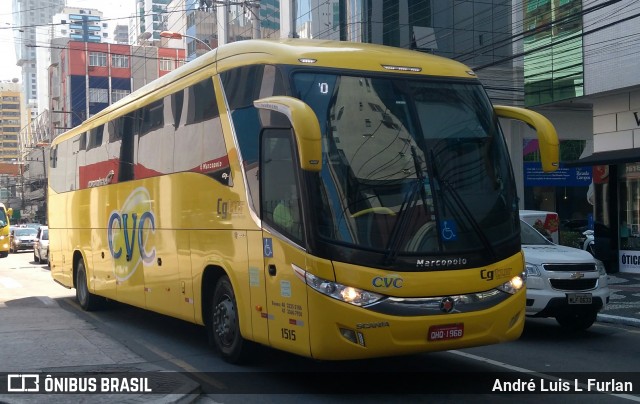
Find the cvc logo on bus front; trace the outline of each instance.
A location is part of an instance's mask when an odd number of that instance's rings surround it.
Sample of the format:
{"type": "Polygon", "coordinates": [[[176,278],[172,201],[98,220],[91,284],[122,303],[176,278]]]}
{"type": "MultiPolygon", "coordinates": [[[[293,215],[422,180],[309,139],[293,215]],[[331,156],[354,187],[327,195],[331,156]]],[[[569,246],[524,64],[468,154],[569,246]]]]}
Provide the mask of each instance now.
{"type": "Polygon", "coordinates": [[[151,234],[155,233],[155,217],[151,209],[151,199],[148,190],[142,186],[134,190],[125,201],[121,210],[114,210],[109,217],[107,229],[107,235],[110,253],[114,260],[114,273],[118,281],[124,281],[130,278],[141,265],[147,266],[153,264],[156,254],[155,247],[148,248],[147,244],[151,234]]]}

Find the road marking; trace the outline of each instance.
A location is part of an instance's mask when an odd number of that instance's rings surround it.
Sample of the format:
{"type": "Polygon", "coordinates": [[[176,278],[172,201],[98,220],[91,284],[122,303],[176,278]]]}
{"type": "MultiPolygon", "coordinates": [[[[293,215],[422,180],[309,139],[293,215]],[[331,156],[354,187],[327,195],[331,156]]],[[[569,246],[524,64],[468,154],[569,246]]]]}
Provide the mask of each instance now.
{"type": "Polygon", "coordinates": [[[7,289],[17,289],[22,287],[23,286],[19,282],[12,278],[2,277],[0,277],[0,285],[7,289]]]}
{"type": "Polygon", "coordinates": [[[47,306],[56,306],[58,305],[57,302],[50,297],[48,296],[37,296],[36,298],[38,299],[47,306]]]}
{"type": "Polygon", "coordinates": [[[224,384],[217,380],[211,377],[207,376],[202,373],[196,368],[184,361],[159,348],[150,345],[146,345],[145,348],[150,350],[157,355],[179,367],[189,373],[194,377],[211,385],[220,390],[223,390],[227,388],[224,384]]]}
{"type": "MultiPolygon", "coordinates": [[[[562,379],[554,376],[541,373],[528,369],[512,365],[502,362],[456,350],[451,350],[447,352],[464,357],[468,359],[474,360],[517,372],[522,373],[556,382],[562,379]]],[[[606,394],[631,401],[640,402],[640,397],[628,394],[623,394],[600,392],[593,394],[606,394]]],[[[578,383],[578,386],[587,392],[587,385],[583,383],[578,383]]]]}

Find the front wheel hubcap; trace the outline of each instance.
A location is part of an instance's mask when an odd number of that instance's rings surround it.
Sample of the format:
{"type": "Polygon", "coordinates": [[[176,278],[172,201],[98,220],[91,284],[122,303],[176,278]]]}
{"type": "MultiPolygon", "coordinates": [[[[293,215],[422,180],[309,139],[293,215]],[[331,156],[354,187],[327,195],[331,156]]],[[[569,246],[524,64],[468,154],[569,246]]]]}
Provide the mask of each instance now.
{"type": "Polygon", "coordinates": [[[222,345],[226,347],[231,346],[234,340],[235,336],[236,312],[233,303],[227,296],[225,299],[220,301],[215,307],[214,315],[213,319],[215,332],[222,345]]]}

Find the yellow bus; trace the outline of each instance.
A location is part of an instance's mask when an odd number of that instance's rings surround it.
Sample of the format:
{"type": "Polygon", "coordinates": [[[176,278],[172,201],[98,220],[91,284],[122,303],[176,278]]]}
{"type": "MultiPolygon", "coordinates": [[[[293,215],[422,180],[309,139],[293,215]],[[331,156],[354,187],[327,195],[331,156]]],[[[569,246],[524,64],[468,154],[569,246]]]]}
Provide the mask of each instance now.
{"type": "Polygon", "coordinates": [[[258,344],[325,361],[399,355],[491,344],[518,339],[524,324],[525,296],[516,185],[498,117],[520,119],[538,131],[543,169],[553,171],[558,165],[558,140],[552,125],[540,115],[520,108],[492,106],[478,78],[468,67],[453,61],[413,51],[370,44],[295,39],[243,41],[221,46],[127,96],[52,142],[48,196],[51,274],[58,283],[75,290],[80,307],[92,311],[105,300],[115,300],[205,326],[212,344],[226,361],[241,362],[258,344]]]}
{"type": "Polygon", "coordinates": [[[9,208],[7,209],[3,203],[0,203],[0,259],[8,256],[10,249],[10,218],[13,213],[13,209],[9,208]]]}

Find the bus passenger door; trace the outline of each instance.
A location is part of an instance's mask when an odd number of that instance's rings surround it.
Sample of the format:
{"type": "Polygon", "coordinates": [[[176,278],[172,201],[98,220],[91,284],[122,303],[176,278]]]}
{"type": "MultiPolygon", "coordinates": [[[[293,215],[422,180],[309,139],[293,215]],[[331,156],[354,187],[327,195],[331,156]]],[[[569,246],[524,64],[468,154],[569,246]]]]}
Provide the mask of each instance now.
{"type": "Polygon", "coordinates": [[[274,347],[306,356],[310,356],[307,298],[307,290],[305,282],[295,273],[295,268],[306,269],[306,253],[303,248],[303,228],[299,181],[298,177],[299,167],[295,162],[293,137],[290,129],[268,129],[263,131],[261,146],[260,178],[261,212],[263,223],[262,251],[264,259],[266,298],[266,316],[269,327],[269,343],[274,347]]]}

